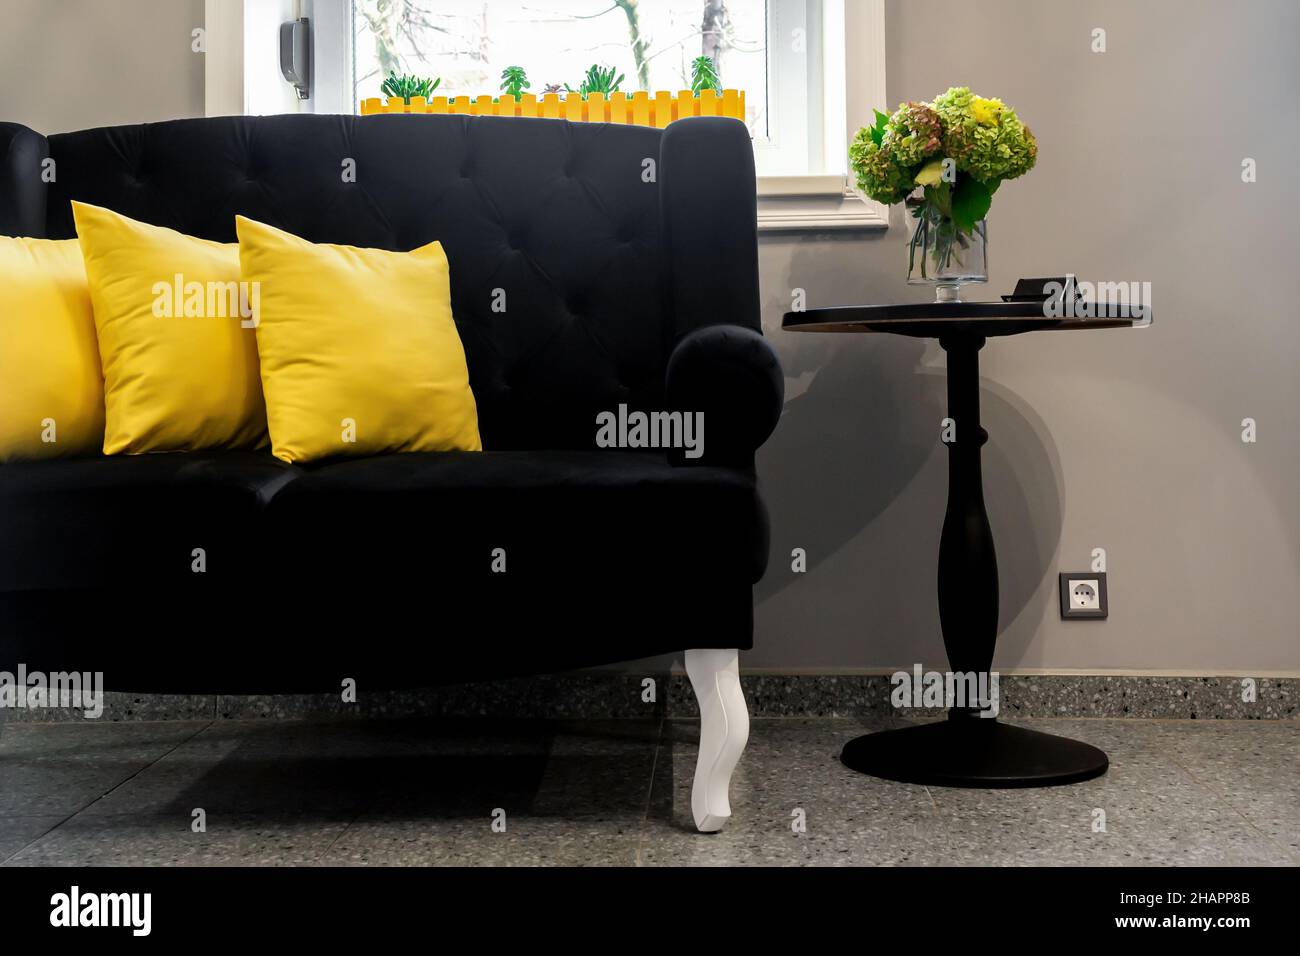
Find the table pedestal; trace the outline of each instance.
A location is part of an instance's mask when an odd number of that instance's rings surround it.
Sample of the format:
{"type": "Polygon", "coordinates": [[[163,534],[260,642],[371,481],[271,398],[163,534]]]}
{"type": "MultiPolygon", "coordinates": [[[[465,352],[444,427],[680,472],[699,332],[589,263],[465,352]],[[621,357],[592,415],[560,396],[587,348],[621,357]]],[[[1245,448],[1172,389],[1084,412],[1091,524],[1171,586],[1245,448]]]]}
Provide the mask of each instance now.
{"type": "MultiPolygon", "coordinates": [[[[938,590],[940,621],[951,672],[987,676],[991,668],[998,628],[998,584],[995,548],[983,498],[981,449],[989,437],[979,423],[979,352],[985,342],[983,335],[956,332],[939,338],[947,356],[948,413],[956,428],[949,442],[949,489],[938,562],[938,590]]],[[[854,739],[845,746],[840,759],[852,769],[887,779],[924,784],[972,787],[1023,787],[1073,783],[1102,775],[1109,765],[1105,754],[1095,747],[1065,738],[1000,723],[996,718],[986,718],[969,702],[967,707],[953,707],[945,721],[876,733],[854,739]]]]}

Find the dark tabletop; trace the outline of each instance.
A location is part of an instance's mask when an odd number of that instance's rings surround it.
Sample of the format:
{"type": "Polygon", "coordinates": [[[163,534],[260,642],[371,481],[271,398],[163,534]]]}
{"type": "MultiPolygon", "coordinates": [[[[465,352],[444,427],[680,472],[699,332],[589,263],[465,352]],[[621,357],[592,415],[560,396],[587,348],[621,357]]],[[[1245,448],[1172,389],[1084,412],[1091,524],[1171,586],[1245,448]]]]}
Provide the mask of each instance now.
{"type": "MultiPolygon", "coordinates": [[[[936,337],[964,333],[986,336],[1003,336],[1038,330],[1096,329],[1130,327],[1135,324],[1132,317],[1119,317],[1117,307],[1102,307],[1099,317],[1052,318],[1045,316],[1042,302],[963,302],[947,303],[928,302],[920,303],[836,307],[785,313],[782,325],[785,330],[815,332],[880,332],[922,337],[936,337]]],[[[1150,313],[1141,324],[1149,324],[1150,313]]]]}

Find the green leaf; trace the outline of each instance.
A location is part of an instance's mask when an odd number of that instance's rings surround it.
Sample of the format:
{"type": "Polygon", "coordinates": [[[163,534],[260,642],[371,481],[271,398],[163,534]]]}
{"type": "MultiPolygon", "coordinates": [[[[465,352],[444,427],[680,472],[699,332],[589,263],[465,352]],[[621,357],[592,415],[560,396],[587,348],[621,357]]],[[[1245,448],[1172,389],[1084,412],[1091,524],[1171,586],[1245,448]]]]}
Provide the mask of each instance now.
{"type": "Polygon", "coordinates": [[[980,181],[969,176],[962,176],[957,183],[952,195],[951,210],[952,219],[958,228],[965,233],[972,232],[975,223],[986,216],[991,205],[992,194],[988,187],[980,181]]]}
{"type": "Polygon", "coordinates": [[[873,144],[880,148],[885,130],[885,126],[889,119],[888,115],[878,110],[874,110],[875,120],[875,125],[868,130],[873,144]]]}

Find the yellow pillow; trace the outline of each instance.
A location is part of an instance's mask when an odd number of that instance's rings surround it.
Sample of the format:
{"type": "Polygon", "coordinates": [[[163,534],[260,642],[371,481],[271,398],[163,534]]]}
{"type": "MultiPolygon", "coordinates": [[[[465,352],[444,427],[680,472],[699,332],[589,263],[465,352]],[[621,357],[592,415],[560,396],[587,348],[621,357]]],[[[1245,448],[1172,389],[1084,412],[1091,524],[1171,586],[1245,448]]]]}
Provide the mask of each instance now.
{"type": "Polygon", "coordinates": [[[253,447],[265,440],[266,425],[253,326],[254,297],[240,297],[238,248],[138,222],[103,208],[73,201],[72,205],[92,300],[104,377],[106,421],[103,449],[105,454],[253,447]]]}
{"type": "Polygon", "coordinates": [[[85,270],[77,241],[0,237],[0,462],[99,453],[104,433],[103,382],[85,270]]]}
{"type": "Polygon", "coordinates": [[[236,217],[242,279],[261,291],[256,335],[273,455],[289,463],[334,456],[402,452],[481,449],[475,401],[470,388],[464,351],[452,317],[448,262],[437,241],[406,253],[313,243],[243,217],[236,217]]]}

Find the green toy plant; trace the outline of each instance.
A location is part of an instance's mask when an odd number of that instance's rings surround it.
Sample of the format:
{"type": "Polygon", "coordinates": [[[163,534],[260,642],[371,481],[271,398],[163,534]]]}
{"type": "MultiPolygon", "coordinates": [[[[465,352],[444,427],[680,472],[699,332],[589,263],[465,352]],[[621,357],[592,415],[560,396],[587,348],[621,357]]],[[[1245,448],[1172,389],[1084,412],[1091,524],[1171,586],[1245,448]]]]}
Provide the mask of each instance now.
{"type": "Polygon", "coordinates": [[[615,68],[594,64],[587,70],[586,75],[579,88],[575,91],[566,84],[565,89],[569,92],[577,92],[584,100],[592,93],[600,93],[606,96],[618,91],[625,77],[623,73],[615,76],[615,68]]]}
{"type": "Polygon", "coordinates": [[[524,68],[517,66],[507,66],[501,75],[502,82],[501,90],[504,95],[513,97],[517,101],[521,99],[523,92],[531,87],[524,68]]]}
{"type": "Polygon", "coordinates": [[[697,98],[701,91],[707,89],[721,93],[722,85],[713,58],[708,56],[701,56],[694,59],[692,63],[692,90],[697,98]]]}
{"type": "Polygon", "coordinates": [[[397,76],[394,72],[390,72],[388,78],[384,80],[381,86],[381,93],[390,98],[402,98],[408,105],[413,97],[423,97],[427,100],[440,85],[440,78],[419,77],[412,75],[397,76]]]}

